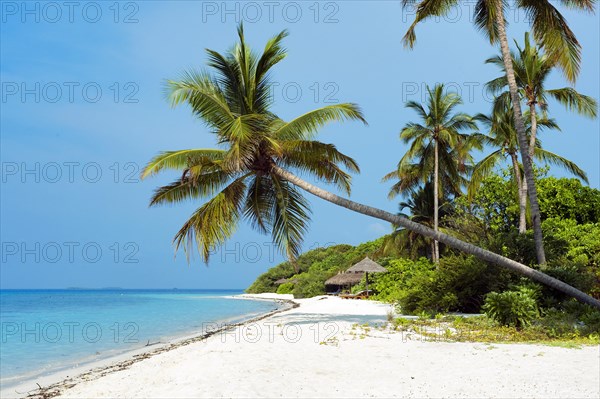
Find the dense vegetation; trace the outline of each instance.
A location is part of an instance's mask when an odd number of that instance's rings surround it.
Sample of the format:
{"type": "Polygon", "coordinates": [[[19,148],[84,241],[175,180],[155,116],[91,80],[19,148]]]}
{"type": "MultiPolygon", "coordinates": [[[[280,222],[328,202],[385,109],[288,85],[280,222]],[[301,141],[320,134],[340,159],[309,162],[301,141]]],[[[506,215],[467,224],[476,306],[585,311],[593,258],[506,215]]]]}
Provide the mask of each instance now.
{"type": "MultiPolygon", "coordinates": [[[[289,262],[283,262],[260,276],[247,290],[252,293],[266,292],[293,293],[297,298],[325,294],[325,280],[355,263],[368,255],[388,269],[387,273],[371,275],[369,288],[374,290],[374,299],[398,304],[400,311],[405,314],[436,313],[453,311],[473,313],[485,312],[503,324],[517,328],[529,326],[541,316],[552,317],[561,310],[568,309],[572,317],[583,315],[591,320],[595,320],[584,305],[575,304],[558,292],[531,282],[503,269],[446,247],[441,247],[441,257],[438,265],[431,261],[430,246],[427,240],[418,240],[406,246],[409,236],[400,234],[387,236],[358,246],[341,245],[309,251],[297,259],[298,273],[289,262]],[[289,278],[295,281],[277,286],[275,280],[289,278]]],[[[550,261],[543,267],[544,271],[596,297],[600,297],[600,191],[582,185],[577,179],[540,177],[538,191],[545,235],[545,245],[550,261]]],[[[495,174],[485,179],[476,194],[469,200],[461,195],[447,202],[447,213],[440,223],[447,231],[475,244],[534,267],[536,263],[532,231],[520,235],[518,229],[519,209],[516,192],[509,171],[502,176],[495,174]]],[[[365,289],[363,280],[354,290],[365,289]]],[[[561,323],[561,331],[567,329],[567,323],[561,323]]]]}

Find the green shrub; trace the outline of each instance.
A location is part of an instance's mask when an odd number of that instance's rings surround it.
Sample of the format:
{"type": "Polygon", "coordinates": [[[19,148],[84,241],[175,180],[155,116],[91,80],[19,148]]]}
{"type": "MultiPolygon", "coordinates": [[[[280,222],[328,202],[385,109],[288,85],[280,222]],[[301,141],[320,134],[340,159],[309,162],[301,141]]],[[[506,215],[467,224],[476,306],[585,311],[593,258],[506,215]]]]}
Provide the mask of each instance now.
{"type": "Polygon", "coordinates": [[[600,190],[584,186],[577,178],[564,178],[546,177],[536,181],[538,194],[538,198],[542,220],[551,218],[576,220],[578,224],[596,223],[600,222],[600,190]]]}
{"type": "Polygon", "coordinates": [[[331,275],[326,272],[311,272],[309,273],[303,273],[296,276],[297,281],[293,288],[292,293],[295,298],[307,298],[326,294],[324,281],[331,275]]]}
{"type": "Polygon", "coordinates": [[[514,291],[506,291],[501,293],[493,292],[489,293],[486,297],[485,302],[482,308],[488,317],[502,325],[520,328],[526,327],[530,325],[532,321],[539,317],[539,312],[535,296],[536,296],[534,289],[523,287],[514,291]]]}
{"type": "Polygon", "coordinates": [[[505,271],[496,267],[491,267],[472,256],[460,255],[447,255],[441,259],[437,269],[429,262],[414,265],[406,275],[406,279],[402,288],[397,295],[403,314],[414,314],[425,311],[435,314],[440,312],[457,311],[472,313],[479,312],[485,295],[491,291],[505,288],[508,282],[505,271]]]}
{"type": "Polygon", "coordinates": [[[287,283],[280,284],[277,290],[277,294],[291,294],[293,291],[294,287],[294,283],[289,282],[287,283]]]}
{"type": "MultiPolygon", "coordinates": [[[[388,272],[369,275],[370,284],[369,288],[374,290],[376,294],[374,299],[386,302],[396,302],[402,298],[409,287],[410,282],[414,277],[422,274],[426,274],[432,271],[434,267],[427,259],[423,258],[416,261],[401,258],[389,261],[386,266],[388,272]]],[[[361,289],[364,285],[364,278],[360,285],[361,289]]]]}
{"type": "Polygon", "coordinates": [[[580,320],[583,324],[583,328],[584,334],[596,334],[596,335],[600,334],[600,310],[592,308],[588,306],[588,309],[581,314],[580,320]]]}

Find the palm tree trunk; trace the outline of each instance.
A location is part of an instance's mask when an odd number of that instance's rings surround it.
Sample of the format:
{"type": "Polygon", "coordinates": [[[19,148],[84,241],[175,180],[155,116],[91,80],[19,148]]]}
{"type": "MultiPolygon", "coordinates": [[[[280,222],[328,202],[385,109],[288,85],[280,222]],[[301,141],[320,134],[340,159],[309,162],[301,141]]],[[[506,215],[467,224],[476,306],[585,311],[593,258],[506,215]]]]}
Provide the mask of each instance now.
{"type": "Polygon", "coordinates": [[[526,177],[523,176],[522,188],[523,196],[521,205],[523,206],[524,210],[524,215],[525,221],[527,218],[527,181],[526,177]]]}
{"type": "MultiPolygon", "coordinates": [[[[528,154],[530,160],[533,166],[533,159],[535,151],[536,138],[537,134],[537,115],[536,111],[535,102],[530,99],[529,105],[530,109],[531,127],[529,143],[528,154]]],[[[522,191],[525,198],[523,201],[524,202],[525,212],[526,213],[526,199],[528,191],[527,184],[527,180],[524,176],[522,191]]],[[[526,215],[524,216],[526,219],[526,215]]]]}
{"type": "Polygon", "coordinates": [[[526,232],[526,193],[524,192],[525,188],[521,176],[521,172],[519,166],[517,155],[514,153],[510,154],[512,160],[513,168],[513,172],[515,176],[515,181],[518,189],[519,205],[520,214],[519,221],[519,233],[522,234],[526,232]]]}
{"type": "Polygon", "coordinates": [[[537,119],[535,103],[536,102],[530,101],[529,106],[530,106],[531,128],[528,153],[530,159],[533,164],[533,158],[535,150],[536,139],[537,131],[537,119]]]}
{"type": "Polygon", "coordinates": [[[337,205],[359,213],[392,223],[443,243],[466,253],[474,255],[484,261],[498,265],[562,292],[592,306],[600,309],[600,301],[565,283],[541,272],[492,252],[481,248],[448,235],[411,221],[407,218],[393,214],[389,212],[352,201],[317,187],[278,166],[274,165],[271,172],[300,188],[320,198],[337,205]]]}
{"type": "Polygon", "coordinates": [[[431,256],[432,261],[433,261],[435,254],[434,256],[435,252],[435,240],[431,240],[430,244],[431,256]]]}
{"type": "Polygon", "coordinates": [[[496,17],[498,28],[498,35],[506,73],[513,108],[515,125],[517,132],[519,144],[527,187],[533,223],[534,237],[538,264],[546,264],[546,259],[543,244],[543,236],[541,226],[541,220],[532,164],[529,154],[529,149],[526,132],[520,105],[518,91],[513,68],[506,32],[503,8],[503,1],[495,1],[496,11],[496,17]]]}
{"type": "MultiPolygon", "coordinates": [[[[439,218],[439,186],[438,188],[439,180],[439,167],[438,140],[434,139],[435,143],[434,144],[434,231],[438,232],[439,218]]],[[[439,263],[439,243],[436,239],[434,242],[434,253],[433,260],[436,265],[439,263]]]]}

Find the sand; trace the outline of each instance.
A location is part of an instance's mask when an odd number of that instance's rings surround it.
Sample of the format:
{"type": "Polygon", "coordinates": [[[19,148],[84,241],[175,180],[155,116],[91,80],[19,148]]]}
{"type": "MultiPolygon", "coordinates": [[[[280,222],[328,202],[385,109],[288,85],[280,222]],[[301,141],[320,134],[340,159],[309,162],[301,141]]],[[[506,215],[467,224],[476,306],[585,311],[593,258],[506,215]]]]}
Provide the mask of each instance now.
{"type": "MultiPolygon", "coordinates": [[[[573,349],[536,345],[427,342],[416,337],[373,327],[384,322],[391,308],[387,305],[370,301],[344,300],[333,297],[318,297],[296,301],[300,306],[248,325],[161,353],[132,364],[128,368],[78,383],[73,387],[61,391],[60,398],[129,398],[300,397],[304,398],[323,397],[356,398],[360,397],[477,398],[600,398],[600,347],[573,349]]],[[[263,294],[263,299],[275,296],[263,294]]]]}

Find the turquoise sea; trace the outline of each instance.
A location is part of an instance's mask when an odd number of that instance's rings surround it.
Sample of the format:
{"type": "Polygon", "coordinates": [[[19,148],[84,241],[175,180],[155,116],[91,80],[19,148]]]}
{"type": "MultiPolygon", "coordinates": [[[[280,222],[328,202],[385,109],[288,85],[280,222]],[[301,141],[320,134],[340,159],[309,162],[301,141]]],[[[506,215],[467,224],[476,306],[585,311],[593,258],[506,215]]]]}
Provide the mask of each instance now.
{"type": "Polygon", "coordinates": [[[149,343],[165,343],[181,337],[200,334],[207,323],[227,323],[236,322],[277,309],[275,302],[232,299],[227,296],[241,294],[241,290],[75,290],[0,290],[0,387],[4,388],[41,376],[145,347],[149,343]]]}

